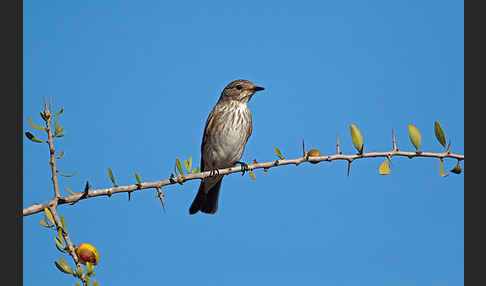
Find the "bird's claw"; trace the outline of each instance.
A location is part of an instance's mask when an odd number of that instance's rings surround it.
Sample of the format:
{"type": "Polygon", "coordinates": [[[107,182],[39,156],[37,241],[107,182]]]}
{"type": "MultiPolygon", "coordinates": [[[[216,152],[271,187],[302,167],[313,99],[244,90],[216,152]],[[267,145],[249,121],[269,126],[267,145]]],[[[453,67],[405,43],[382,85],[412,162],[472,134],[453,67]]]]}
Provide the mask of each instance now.
{"type": "Polygon", "coordinates": [[[243,162],[237,161],[236,163],[241,165],[242,169],[242,177],[245,173],[245,172],[250,170],[247,164],[243,162]]]}
{"type": "Polygon", "coordinates": [[[219,175],[219,170],[217,169],[211,169],[210,172],[209,176],[212,177],[219,175]]]}

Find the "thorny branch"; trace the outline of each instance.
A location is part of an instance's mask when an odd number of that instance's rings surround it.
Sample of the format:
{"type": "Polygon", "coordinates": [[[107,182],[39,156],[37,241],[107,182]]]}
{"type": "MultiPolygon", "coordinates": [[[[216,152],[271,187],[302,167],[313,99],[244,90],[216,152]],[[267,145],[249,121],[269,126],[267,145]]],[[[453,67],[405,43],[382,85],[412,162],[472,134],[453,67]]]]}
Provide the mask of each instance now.
{"type": "MultiPolygon", "coordinates": [[[[310,162],[315,163],[325,161],[330,162],[336,160],[345,160],[349,162],[359,159],[378,157],[382,157],[390,159],[394,156],[403,157],[407,157],[411,159],[417,157],[429,157],[442,159],[447,158],[452,158],[460,161],[464,159],[464,155],[460,155],[452,153],[448,150],[442,153],[420,152],[415,152],[399,151],[395,145],[393,150],[386,152],[374,152],[350,155],[344,155],[340,153],[339,147],[337,147],[338,154],[314,157],[305,156],[292,159],[285,159],[267,162],[260,162],[248,164],[249,170],[262,169],[267,170],[274,167],[285,165],[298,165],[304,162],[310,162]]],[[[23,215],[26,216],[40,212],[46,207],[52,206],[55,204],[61,204],[72,203],[89,198],[101,196],[111,196],[112,194],[130,192],[138,190],[149,189],[153,188],[157,189],[163,186],[170,185],[178,183],[178,181],[171,178],[152,182],[143,182],[140,184],[127,185],[101,189],[94,189],[81,194],[60,197],[56,199],[39,204],[34,204],[23,209],[23,215]]],[[[207,171],[198,173],[186,175],[182,177],[183,182],[192,180],[205,178],[211,175],[211,171],[207,171]]],[[[218,174],[223,175],[240,172],[244,169],[240,166],[216,170],[218,174]]]]}
{"type": "MultiPolygon", "coordinates": [[[[76,253],[75,246],[72,242],[66,230],[62,227],[62,223],[57,212],[57,207],[62,201],[59,188],[58,180],[56,162],[55,150],[53,140],[54,136],[52,132],[52,118],[51,113],[50,106],[48,107],[46,101],[45,103],[44,114],[46,114],[46,127],[45,131],[46,131],[48,138],[47,142],[49,146],[50,158],[49,163],[51,167],[53,187],[54,191],[54,198],[49,204],[44,207],[48,208],[52,215],[57,229],[62,229],[62,236],[66,244],[66,250],[68,254],[72,257],[77,267],[81,267],[79,259],[76,253]]],[[[80,278],[84,285],[86,282],[86,278],[84,274],[80,278]]],[[[40,211],[44,210],[43,207],[40,211]]]]}

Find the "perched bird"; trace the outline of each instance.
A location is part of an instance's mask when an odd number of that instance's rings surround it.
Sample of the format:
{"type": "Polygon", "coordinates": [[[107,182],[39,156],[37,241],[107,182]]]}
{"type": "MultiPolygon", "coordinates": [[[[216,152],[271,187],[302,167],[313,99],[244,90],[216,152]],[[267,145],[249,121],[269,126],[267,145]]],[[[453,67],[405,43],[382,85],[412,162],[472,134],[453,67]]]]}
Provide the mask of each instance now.
{"type": "Polygon", "coordinates": [[[215,172],[210,176],[202,179],[196,196],[189,210],[190,215],[200,212],[211,214],[215,214],[218,207],[218,198],[223,176],[213,170],[232,167],[238,163],[247,168],[246,164],[239,161],[242,157],[245,146],[252,132],[252,116],[247,104],[255,93],[264,89],[247,80],[237,80],[230,83],[224,88],[218,101],[212,110],[206,122],[201,147],[201,170],[215,172]]]}

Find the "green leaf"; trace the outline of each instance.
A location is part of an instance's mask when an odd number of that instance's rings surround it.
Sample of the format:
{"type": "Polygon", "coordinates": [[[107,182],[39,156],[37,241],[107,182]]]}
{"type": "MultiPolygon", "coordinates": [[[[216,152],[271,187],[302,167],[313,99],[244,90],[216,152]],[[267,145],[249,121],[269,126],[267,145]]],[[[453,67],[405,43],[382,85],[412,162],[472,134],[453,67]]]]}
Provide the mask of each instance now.
{"type": "Polygon", "coordinates": [[[435,121],[434,126],[434,132],[437,139],[441,145],[445,148],[446,148],[446,139],[445,134],[442,127],[441,126],[438,121],[435,121]]]}
{"type": "Polygon", "coordinates": [[[65,246],[63,242],[61,241],[60,241],[58,237],[54,237],[54,239],[59,248],[64,249],[65,246]]]}
{"type": "Polygon", "coordinates": [[[282,160],[284,159],[284,158],[281,152],[278,147],[273,148],[275,149],[275,152],[278,157],[282,160]]]}
{"type": "Polygon", "coordinates": [[[192,174],[198,173],[200,171],[200,167],[199,166],[197,167],[192,170],[192,174]]]}
{"type": "Polygon", "coordinates": [[[44,111],[41,111],[40,114],[44,121],[48,121],[50,117],[50,115],[45,113],[44,111]]]}
{"type": "Polygon", "coordinates": [[[44,141],[40,140],[37,138],[32,134],[28,131],[25,131],[25,134],[28,139],[34,142],[39,143],[47,143],[47,141],[44,141]]]}
{"type": "Polygon", "coordinates": [[[28,120],[29,125],[36,129],[41,130],[46,130],[46,128],[42,126],[38,126],[32,122],[29,118],[28,116],[27,118],[27,122],[28,120]]]}
{"type": "Polygon", "coordinates": [[[135,173],[135,176],[137,180],[139,186],[141,186],[142,182],[141,183],[141,179],[138,173],[135,173]]]}
{"type": "Polygon", "coordinates": [[[451,171],[452,172],[456,174],[460,174],[462,171],[462,167],[459,160],[456,165],[451,171]]]}
{"type": "Polygon", "coordinates": [[[75,286],[81,286],[80,282],[76,282],[75,286]]]}
{"type": "Polygon", "coordinates": [[[60,264],[56,261],[54,261],[56,267],[62,272],[68,274],[73,274],[69,272],[60,265],[62,264],[60,264]]]}
{"type": "Polygon", "coordinates": [[[74,272],[71,268],[67,263],[67,262],[62,259],[62,257],[59,258],[59,264],[56,260],[55,263],[56,265],[59,270],[65,273],[70,274],[74,274],[74,272]]]}
{"type": "Polygon", "coordinates": [[[115,181],[113,173],[111,169],[112,168],[108,168],[108,174],[110,179],[115,186],[117,185],[115,181]]]}
{"type": "Polygon", "coordinates": [[[408,124],[409,134],[410,139],[412,143],[418,152],[422,142],[422,138],[420,133],[418,129],[413,125],[412,124],[408,124]]]}
{"type": "Polygon", "coordinates": [[[178,170],[181,175],[185,175],[184,174],[181,163],[177,157],[176,159],[176,166],[178,170]]]}
{"type": "Polygon", "coordinates": [[[49,224],[48,226],[47,223],[43,220],[41,218],[40,223],[41,225],[47,228],[49,228],[49,224]]]}
{"type": "Polygon", "coordinates": [[[55,137],[59,137],[58,134],[62,132],[63,130],[64,132],[64,127],[62,127],[60,128],[55,130],[55,134],[54,135],[55,137]]]}
{"type": "Polygon", "coordinates": [[[74,173],[69,175],[63,174],[60,172],[58,172],[61,176],[66,177],[71,177],[75,176],[78,172],[79,171],[75,171],[74,173]]]}
{"type": "Polygon", "coordinates": [[[56,225],[55,224],[52,214],[48,208],[44,208],[44,211],[46,216],[51,223],[52,225],[56,225]]]}
{"type": "Polygon", "coordinates": [[[60,129],[60,125],[59,121],[56,121],[55,124],[55,132],[56,134],[60,132],[57,131],[60,129]]]}
{"type": "Polygon", "coordinates": [[[178,173],[177,176],[177,182],[182,185],[183,185],[184,180],[183,179],[178,173]]]}
{"type": "Polygon", "coordinates": [[[188,173],[191,173],[192,165],[192,157],[190,157],[189,160],[184,160],[184,164],[188,173]]]}
{"type": "Polygon", "coordinates": [[[66,231],[66,224],[64,216],[61,216],[61,222],[63,230],[66,231]]]}
{"type": "Polygon", "coordinates": [[[88,261],[87,263],[86,261],[86,272],[88,276],[93,276],[90,274],[93,274],[94,270],[94,265],[88,261]]]}
{"type": "Polygon", "coordinates": [[[54,114],[53,116],[57,116],[63,113],[64,109],[64,107],[62,107],[60,111],[54,114]]]}
{"type": "Polygon", "coordinates": [[[445,173],[444,168],[442,162],[442,160],[439,160],[440,165],[439,168],[440,175],[443,177],[447,177],[449,175],[445,173]]]}
{"type": "Polygon", "coordinates": [[[99,283],[95,280],[92,281],[92,286],[99,286],[99,283]]]}
{"type": "Polygon", "coordinates": [[[55,137],[60,138],[64,136],[65,136],[66,132],[63,133],[55,136],[55,137]]]}
{"type": "Polygon", "coordinates": [[[75,193],[72,191],[66,186],[65,186],[68,191],[69,192],[73,195],[77,195],[81,194],[81,192],[79,193],[75,193]]]}
{"type": "Polygon", "coordinates": [[[77,267],[75,272],[78,277],[81,277],[84,272],[84,269],[81,267],[77,267]]]}
{"type": "Polygon", "coordinates": [[[390,167],[388,161],[385,159],[381,165],[380,164],[379,170],[379,174],[384,175],[389,175],[390,173],[390,167]]]}
{"type": "Polygon", "coordinates": [[[357,150],[359,154],[362,154],[363,153],[363,149],[364,143],[363,137],[356,125],[352,124],[350,124],[350,129],[352,140],[354,146],[357,150]]]}

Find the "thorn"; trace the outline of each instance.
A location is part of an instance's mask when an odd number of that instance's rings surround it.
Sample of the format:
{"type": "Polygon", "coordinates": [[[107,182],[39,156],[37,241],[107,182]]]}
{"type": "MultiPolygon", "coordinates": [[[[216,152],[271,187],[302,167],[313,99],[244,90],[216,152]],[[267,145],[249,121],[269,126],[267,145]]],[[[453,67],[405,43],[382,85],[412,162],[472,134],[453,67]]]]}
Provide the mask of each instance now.
{"type": "Polygon", "coordinates": [[[393,127],[392,129],[392,133],[393,147],[393,151],[398,151],[396,143],[396,139],[395,137],[393,127]]]}
{"type": "Polygon", "coordinates": [[[303,157],[306,157],[306,150],[305,146],[304,139],[302,141],[303,153],[303,157]]]}
{"type": "Polygon", "coordinates": [[[84,195],[86,195],[87,197],[89,189],[91,186],[87,180],[84,191],[84,195]]]}
{"type": "Polygon", "coordinates": [[[350,168],[352,160],[348,160],[347,177],[348,176],[350,176],[350,168]]]}
{"type": "Polygon", "coordinates": [[[163,195],[161,187],[156,187],[159,197],[160,200],[163,207],[164,214],[166,214],[166,209],[164,201],[164,195],[163,195]]]}
{"type": "Polygon", "coordinates": [[[340,154],[338,155],[342,154],[340,150],[339,140],[339,136],[337,133],[337,142],[336,146],[337,150],[337,154],[340,154]]]}
{"type": "Polygon", "coordinates": [[[451,139],[449,139],[449,142],[446,153],[450,153],[451,139]]]}

